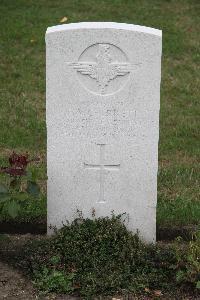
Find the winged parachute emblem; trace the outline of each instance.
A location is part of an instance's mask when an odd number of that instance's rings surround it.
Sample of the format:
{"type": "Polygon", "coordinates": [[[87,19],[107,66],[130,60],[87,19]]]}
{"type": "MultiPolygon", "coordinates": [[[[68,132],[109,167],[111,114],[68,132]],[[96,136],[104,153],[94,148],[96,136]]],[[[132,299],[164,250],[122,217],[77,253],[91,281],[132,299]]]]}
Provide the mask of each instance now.
{"type": "Polygon", "coordinates": [[[71,66],[80,73],[88,76],[95,80],[99,86],[102,95],[103,94],[104,94],[106,88],[111,80],[115,79],[118,76],[123,76],[131,72],[131,68],[129,63],[116,63],[112,62],[112,59],[110,55],[109,50],[110,46],[105,44],[99,44],[99,47],[98,52],[96,56],[96,62],[84,62],[70,63],[71,66]]]}

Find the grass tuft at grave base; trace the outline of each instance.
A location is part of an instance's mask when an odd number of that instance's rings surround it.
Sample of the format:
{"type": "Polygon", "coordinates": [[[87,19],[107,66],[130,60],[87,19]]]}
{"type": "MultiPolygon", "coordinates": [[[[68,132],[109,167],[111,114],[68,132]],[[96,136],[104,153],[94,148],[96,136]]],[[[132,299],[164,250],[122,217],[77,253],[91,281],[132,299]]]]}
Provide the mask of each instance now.
{"type": "Polygon", "coordinates": [[[134,235],[126,229],[124,223],[126,215],[114,216],[110,218],[84,219],[80,213],[79,217],[70,224],[64,225],[62,229],[57,231],[55,235],[42,241],[33,241],[28,243],[20,252],[21,260],[17,256],[18,266],[30,274],[36,287],[41,291],[45,293],[53,292],[80,295],[86,299],[92,299],[96,296],[114,295],[118,294],[125,295],[132,294],[130,295],[143,294],[157,296],[169,291],[188,287],[192,292],[197,293],[200,286],[200,263],[199,259],[200,251],[200,235],[196,236],[196,239],[182,249],[178,247],[147,245],[140,241],[138,235],[134,235]]]}
{"type": "MultiPolygon", "coordinates": [[[[200,152],[200,121],[199,114],[200,108],[199,93],[200,79],[199,75],[200,47],[199,31],[200,23],[199,15],[200,7],[198,0],[183,0],[177,1],[155,0],[84,0],[62,1],[42,0],[38,1],[30,0],[0,0],[0,38],[1,42],[0,47],[0,163],[2,166],[6,157],[14,150],[18,152],[28,151],[31,156],[40,156],[42,163],[37,174],[42,186],[46,187],[46,140],[45,117],[45,45],[44,36],[47,27],[60,24],[64,16],[68,22],[97,21],[110,21],[130,23],[153,27],[163,30],[163,48],[161,96],[159,159],[157,224],[167,226],[194,224],[198,224],[200,217],[199,187],[200,177],[199,162],[200,152]]],[[[22,219],[35,217],[34,210],[34,204],[33,209],[25,210],[22,219]]],[[[41,212],[37,214],[46,218],[46,211],[41,204],[41,212]]]]}

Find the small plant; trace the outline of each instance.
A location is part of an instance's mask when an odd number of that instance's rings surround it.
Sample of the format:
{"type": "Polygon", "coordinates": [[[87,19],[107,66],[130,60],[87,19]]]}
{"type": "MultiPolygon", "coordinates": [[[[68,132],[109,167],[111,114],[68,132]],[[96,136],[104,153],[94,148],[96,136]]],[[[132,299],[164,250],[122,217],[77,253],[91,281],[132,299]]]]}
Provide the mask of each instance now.
{"type": "Polygon", "coordinates": [[[189,283],[193,284],[197,289],[200,289],[200,230],[199,230],[195,233],[194,233],[192,241],[190,241],[188,245],[187,244],[183,250],[180,245],[181,239],[177,239],[175,246],[175,250],[177,259],[177,267],[176,278],[177,282],[182,283],[182,282],[189,283]]]}
{"type": "Polygon", "coordinates": [[[0,173],[8,175],[7,184],[3,183],[0,183],[0,212],[5,212],[6,211],[11,218],[16,218],[20,210],[20,203],[27,200],[30,197],[38,198],[40,193],[40,189],[36,181],[35,174],[33,171],[27,170],[27,166],[34,161],[38,161],[38,159],[34,159],[28,160],[28,154],[22,155],[24,154],[18,154],[14,152],[10,155],[9,160],[9,166],[3,167],[0,168],[0,173]]]}
{"type": "Polygon", "coordinates": [[[35,272],[34,277],[35,275],[35,279],[33,283],[41,290],[45,291],[46,292],[69,293],[74,292],[73,283],[74,274],[72,273],[67,273],[61,270],[56,270],[54,267],[53,269],[49,268],[43,267],[41,271],[39,272],[35,272]]]}

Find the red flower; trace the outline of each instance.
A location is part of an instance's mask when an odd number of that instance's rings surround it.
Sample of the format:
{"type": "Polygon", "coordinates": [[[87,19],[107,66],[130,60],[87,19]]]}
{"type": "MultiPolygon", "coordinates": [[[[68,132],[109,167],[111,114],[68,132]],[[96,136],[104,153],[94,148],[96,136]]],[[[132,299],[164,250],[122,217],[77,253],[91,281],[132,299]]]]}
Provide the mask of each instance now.
{"type": "Polygon", "coordinates": [[[11,167],[1,167],[0,170],[1,173],[5,173],[11,176],[19,176],[26,175],[26,168],[28,164],[29,163],[33,161],[38,161],[38,159],[36,159],[28,160],[28,154],[24,155],[13,152],[10,156],[9,158],[9,162],[11,167]]]}
{"type": "Polygon", "coordinates": [[[9,156],[9,161],[10,165],[18,168],[25,169],[28,163],[29,163],[28,158],[28,154],[24,155],[18,154],[17,155],[14,151],[10,157],[9,156]]]}

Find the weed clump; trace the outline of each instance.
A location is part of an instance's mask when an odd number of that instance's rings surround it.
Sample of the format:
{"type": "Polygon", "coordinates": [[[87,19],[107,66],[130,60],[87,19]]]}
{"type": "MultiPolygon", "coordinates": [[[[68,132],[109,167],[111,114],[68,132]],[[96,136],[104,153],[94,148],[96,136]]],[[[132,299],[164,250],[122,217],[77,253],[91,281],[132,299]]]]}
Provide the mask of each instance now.
{"type": "Polygon", "coordinates": [[[138,235],[128,231],[121,216],[114,216],[104,218],[90,219],[78,218],[71,223],[63,226],[60,230],[56,231],[55,235],[45,240],[37,242],[33,242],[25,247],[22,260],[23,269],[25,268],[31,275],[37,287],[41,290],[47,292],[72,293],[78,294],[88,299],[98,295],[110,295],[118,293],[131,293],[148,291],[154,289],[170,289],[170,285],[174,284],[176,277],[177,259],[175,251],[168,247],[161,247],[150,245],[146,245],[140,241],[138,235]]]}
{"type": "Polygon", "coordinates": [[[181,239],[177,239],[176,242],[174,246],[175,251],[177,260],[176,277],[177,282],[182,283],[188,283],[193,285],[198,289],[200,289],[200,230],[199,230],[193,234],[193,238],[189,243],[184,251],[183,250],[180,245],[181,241],[181,239]]]}

